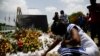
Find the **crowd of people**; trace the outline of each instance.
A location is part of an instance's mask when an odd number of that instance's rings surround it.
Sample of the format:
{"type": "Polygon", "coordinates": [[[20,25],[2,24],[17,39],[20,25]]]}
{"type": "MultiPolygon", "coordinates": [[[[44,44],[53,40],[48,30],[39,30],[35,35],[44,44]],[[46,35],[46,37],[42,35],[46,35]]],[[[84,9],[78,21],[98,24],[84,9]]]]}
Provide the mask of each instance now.
{"type": "MultiPolygon", "coordinates": [[[[45,52],[42,56],[46,56],[46,54],[60,43],[61,45],[59,49],[58,48],[58,53],[62,56],[100,56],[99,49],[98,47],[100,46],[100,24],[99,26],[100,22],[98,21],[100,21],[99,17],[100,18],[99,14],[100,16],[100,5],[96,3],[96,0],[90,0],[90,4],[92,5],[87,6],[87,7],[89,11],[89,14],[88,12],[86,17],[80,16],[79,19],[79,25],[74,24],[70,23],[68,17],[64,12],[62,9],[60,12],[61,15],[59,16],[58,12],[55,12],[55,16],[53,18],[54,21],[52,25],[51,26],[51,32],[56,35],[56,38],[54,42],[45,52]],[[86,19],[86,24],[84,25],[89,25],[89,29],[91,34],[91,38],[84,30],[84,26],[83,28],[85,21],[86,19]],[[98,37],[99,43],[96,45],[97,44],[93,41],[96,36],[98,37]]],[[[86,27],[85,30],[87,29],[86,27]]]]}
{"type": "Polygon", "coordinates": [[[53,17],[54,23],[58,21],[63,21],[65,23],[69,23],[69,21],[68,17],[64,12],[62,9],[60,12],[61,15],[59,16],[58,12],[55,12],[55,16],[53,17]]]}

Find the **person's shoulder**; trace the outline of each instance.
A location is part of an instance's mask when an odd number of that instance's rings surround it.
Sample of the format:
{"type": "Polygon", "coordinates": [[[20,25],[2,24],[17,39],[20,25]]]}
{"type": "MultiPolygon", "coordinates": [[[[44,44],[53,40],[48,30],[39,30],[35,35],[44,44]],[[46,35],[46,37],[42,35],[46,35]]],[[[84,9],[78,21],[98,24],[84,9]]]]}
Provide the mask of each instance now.
{"type": "Polygon", "coordinates": [[[70,28],[75,26],[77,24],[70,23],[66,25],[68,26],[66,27],[70,28]]]}
{"type": "Polygon", "coordinates": [[[70,33],[70,32],[73,28],[75,25],[76,24],[70,23],[69,23],[67,27],[67,32],[70,33]]]}
{"type": "Polygon", "coordinates": [[[73,23],[69,23],[69,25],[76,25],[73,23]]]}

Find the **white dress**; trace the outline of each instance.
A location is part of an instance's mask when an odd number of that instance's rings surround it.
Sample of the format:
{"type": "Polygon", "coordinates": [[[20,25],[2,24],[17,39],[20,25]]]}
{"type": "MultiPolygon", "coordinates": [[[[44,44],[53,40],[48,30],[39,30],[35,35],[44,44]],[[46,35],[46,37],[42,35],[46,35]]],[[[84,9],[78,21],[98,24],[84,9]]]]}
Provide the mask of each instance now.
{"type": "Polygon", "coordinates": [[[81,47],[84,48],[85,48],[85,50],[88,55],[81,55],[84,56],[100,56],[98,47],[97,46],[91,38],[78,26],[74,24],[69,24],[67,28],[67,32],[70,33],[70,31],[74,28],[72,27],[77,27],[78,29],[79,34],[81,38],[81,47]]]}

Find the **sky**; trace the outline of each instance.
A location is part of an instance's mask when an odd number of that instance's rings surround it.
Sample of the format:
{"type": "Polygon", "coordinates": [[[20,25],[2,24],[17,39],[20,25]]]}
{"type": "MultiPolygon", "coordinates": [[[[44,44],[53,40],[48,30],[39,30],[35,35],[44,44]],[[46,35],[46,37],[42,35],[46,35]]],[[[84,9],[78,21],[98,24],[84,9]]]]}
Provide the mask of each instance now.
{"type": "MultiPolygon", "coordinates": [[[[90,5],[89,0],[0,0],[0,21],[1,23],[5,23],[9,25],[16,25],[14,23],[14,19],[16,19],[17,7],[21,7],[22,13],[22,14],[37,15],[47,15],[48,24],[52,24],[53,20],[52,19],[54,15],[55,12],[59,12],[60,10],[64,10],[65,13],[69,15],[71,15],[71,14],[76,12],[81,11],[85,14],[89,12],[88,11],[87,6],[90,5]],[[9,19],[10,16],[10,21],[9,19]],[[6,17],[6,21],[5,19],[6,17]]],[[[100,0],[97,0],[97,3],[100,3],[100,0]]]]}

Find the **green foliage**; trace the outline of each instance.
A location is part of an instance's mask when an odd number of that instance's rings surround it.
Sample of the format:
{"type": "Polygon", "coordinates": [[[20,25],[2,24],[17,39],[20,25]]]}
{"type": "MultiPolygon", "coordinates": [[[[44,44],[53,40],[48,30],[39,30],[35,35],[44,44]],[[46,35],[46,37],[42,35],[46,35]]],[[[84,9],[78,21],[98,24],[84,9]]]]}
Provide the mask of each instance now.
{"type": "Polygon", "coordinates": [[[1,26],[5,26],[5,23],[0,23],[0,31],[1,29],[2,31],[1,26]]]}
{"type": "Polygon", "coordinates": [[[77,12],[72,14],[69,16],[69,20],[72,24],[73,23],[77,24],[78,18],[80,16],[86,16],[81,12],[77,12]]]}

